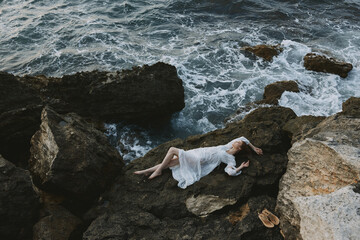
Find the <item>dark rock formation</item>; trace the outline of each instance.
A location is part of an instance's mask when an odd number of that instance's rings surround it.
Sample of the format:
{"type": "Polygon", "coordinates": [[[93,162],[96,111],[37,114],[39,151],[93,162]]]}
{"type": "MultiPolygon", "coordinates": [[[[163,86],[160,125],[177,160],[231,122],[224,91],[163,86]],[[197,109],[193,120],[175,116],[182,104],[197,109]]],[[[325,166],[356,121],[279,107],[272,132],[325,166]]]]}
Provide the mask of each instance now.
{"type": "Polygon", "coordinates": [[[27,161],[30,155],[30,140],[33,134],[38,130],[40,123],[40,117],[42,106],[41,107],[42,102],[35,90],[30,88],[18,81],[16,77],[10,74],[4,72],[0,72],[0,153],[8,160],[23,168],[27,168],[27,161]]]}
{"type": "MultiPolygon", "coordinates": [[[[282,128],[287,121],[296,117],[292,110],[280,107],[256,109],[239,122],[230,124],[225,128],[205,134],[190,137],[185,140],[178,139],[161,145],[147,153],[144,157],[133,161],[126,168],[125,174],[120,176],[111,189],[102,196],[104,202],[108,202],[107,206],[94,211],[100,215],[90,225],[83,235],[84,239],[124,239],[128,238],[139,239],[217,239],[230,238],[239,239],[243,237],[247,239],[256,239],[261,236],[265,239],[282,239],[278,228],[268,229],[262,225],[257,216],[257,211],[266,206],[272,210],[274,206],[274,199],[254,200],[249,200],[250,196],[267,195],[275,197],[277,193],[277,182],[286,169],[287,160],[286,153],[290,146],[290,139],[283,133],[282,128]],[[246,159],[250,160],[250,167],[237,177],[228,176],[225,172],[222,164],[210,174],[199,181],[183,190],[177,187],[177,182],[173,179],[169,170],[165,170],[161,176],[150,181],[144,176],[133,175],[133,171],[146,168],[160,162],[170,146],[174,146],[185,149],[217,145],[226,143],[233,139],[242,135],[248,138],[253,144],[262,148],[264,152],[264,156],[253,155],[236,157],[239,164],[246,159]],[[235,220],[242,212],[247,221],[239,221],[235,220]]],[[[88,216],[94,218],[90,211],[88,216]]]]}
{"type": "Polygon", "coordinates": [[[342,114],[355,117],[360,118],[360,98],[352,97],[351,97],[342,104],[342,114]]]}
{"type": "Polygon", "coordinates": [[[44,239],[59,240],[68,239],[71,235],[81,223],[80,219],[61,206],[59,205],[50,205],[46,207],[46,211],[40,221],[34,225],[33,232],[34,232],[33,236],[33,240],[46,240],[44,239]]]}
{"type": "Polygon", "coordinates": [[[173,112],[180,111],[184,106],[184,89],[182,85],[182,81],[177,75],[176,68],[170,65],[160,62],[151,66],[145,65],[141,67],[135,67],[131,70],[124,70],[120,72],[100,72],[98,71],[77,73],[73,75],[67,75],[60,78],[47,78],[43,76],[33,77],[28,76],[22,79],[23,82],[38,90],[44,102],[52,107],[59,113],[75,112],[83,117],[113,122],[121,120],[143,121],[156,120],[170,116],[173,112]]]}
{"type": "Polygon", "coordinates": [[[104,190],[117,175],[124,164],[117,150],[110,145],[105,135],[80,118],[77,114],[71,113],[64,115],[60,115],[49,108],[44,108],[41,118],[42,122],[40,128],[36,133],[31,140],[31,147],[30,170],[35,183],[38,187],[47,191],[65,195],[70,198],[79,200],[83,206],[92,201],[94,197],[104,190]]]}
{"type": "Polygon", "coordinates": [[[0,72],[0,113],[8,112],[15,109],[19,109],[29,105],[32,106],[41,105],[41,99],[37,95],[36,91],[19,82],[15,76],[4,72],[0,72]]]}
{"type": "Polygon", "coordinates": [[[301,117],[297,117],[294,119],[289,120],[283,127],[284,131],[288,132],[290,138],[292,138],[292,143],[293,143],[299,140],[305,133],[314,128],[322,121],[327,117],[317,116],[299,116],[301,117]]]}
{"type": "Polygon", "coordinates": [[[29,172],[20,168],[15,167],[15,165],[6,160],[0,155],[0,239],[17,239],[21,240],[26,239],[32,239],[32,227],[37,218],[38,211],[40,206],[39,201],[33,188],[29,172]]]}
{"type": "Polygon", "coordinates": [[[229,123],[238,121],[242,119],[246,114],[252,110],[257,108],[260,104],[278,105],[278,101],[281,97],[284,91],[299,92],[298,84],[294,81],[279,81],[270,84],[266,86],[264,91],[263,98],[263,99],[255,102],[251,102],[242,107],[241,107],[233,114],[225,119],[225,123],[229,123]]]}
{"type": "Polygon", "coordinates": [[[298,84],[294,81],[279,81],[274,83],[270,84],[265,87],[263,96],[263,100],[258,101],[255,103],[260,104],[268,104],[277,105],[278,101],[281,97],[284,91],[297,92],[299,92],[298,84]]]}
{"type": "Polygon", "coordinates": [[[279,55],[281,51],[282,53],[282,48],[278,45],[256,45],[258,46],[248,47],[244,47],[241,49],[252,53],[259,57],[263,58],[267,61],[272,61],[273,57],[279,55]]]}
{"type": "Polygon", "coordinates": [[[343,78],[346,78],[348,74],[352,69],[353,68],[352,64],[343,62],[341,62],[333,58],[328,58],[324,56],[315,54],[316,53],[308,53],[304,58],[304,65],[307,70],[311,70],[319,72],[331,73],[336,74],[343,78]]]}
{"type": "Polygon", "coordinates": [[[0,152],[5,158],[19,166],[27,168],[27,162],[30,156],[30,140],[32,136],[39,128],[42,108],[46,105],[53,107],[56,111],[62,113],[75,112],[88,119],[108,122],[121,120],[142,121],[157,121],[168,118],[173,112],[180,111],[184,106],[184,90],[181,79],[177,76],[176,67],[160,62],[151,66],[135,67],[131,70],[124,70],[120,72],[102,72],[96,71],[79,73],[56,78],[41,76],[32,77],[32,76],[19,77],[0,71],[0,152]]]}
{"type": "Polygon", "coordinates": [[[251,239],[255,240],[260,239],[273,239],[271,240],[283,239],[283,237],[279,234],[280,230],[278,226],[273,229],[265,229],[258,217],[258,212],[260,212],[265,208],[276,214],[274,210],[276,202],[275,203],[275,198],[264,195],[259,195],[261,196],[251,197],[246,204],[242,205],[240,208],[236,208],[231,211],[227,219],[232,223],[237,230],[234,234],[230,234],[229,239],[239,239],[238,231],[241,231],[241,239],[251,239]]]}

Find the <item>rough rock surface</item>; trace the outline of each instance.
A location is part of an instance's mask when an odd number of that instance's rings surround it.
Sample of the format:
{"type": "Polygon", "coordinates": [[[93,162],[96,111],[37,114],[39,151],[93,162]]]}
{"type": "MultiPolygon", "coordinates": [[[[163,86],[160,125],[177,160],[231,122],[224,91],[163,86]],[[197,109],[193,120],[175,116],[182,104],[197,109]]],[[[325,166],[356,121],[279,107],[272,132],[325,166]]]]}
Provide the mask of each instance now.
{"type": "Polygon", "coordinates": [[[176,67],[160,62],[151,66],[145,65],[141,67],[135,67],[131,70],[124,70],[120,72],[83,72],[58,78],[46,77],[41,75],[34,77],[30,76],[20,77],[4,72],[0,72],[0,152],[5,158],[19,166],[27,168],[27,162],[30,156],[30,139],[39,128],[42,108],[46,105],[53,107],[59,113],[75,112],[84,117],[107,122],[120,120],[143,121],[156,121],[167,119],[173,112],[180,111],[184,106],[184,89],[182,85],[182,80],[178,77],[176,67]]]}
{"type": "Polygon", "coordinates": [[[200,216],[205,217],[211,213],[223,208],[224,207],[230,205],[232,205],[236,203],[236,199],[234,198],[222,198],[218,196],[212,195],[199,195],[197,196],[192,196],[186,199],[186,206],[189,211],[198,216],[200,216]]]}
{"type": "Polygon", "coordinates": [[[49,108],[44,108],[41,116],[42,122],[40,128],[36,133],[31,140],[31,157],[29,163],[32,176],[36,185],[40,188],[50,192],[54,192],[74,198],[83,200],[83,205],[104,190],[119,172],[121,168],[124,164],[119,154],[115,148],[110,145],[105,135],[93,127],[76,114],[72,113],[61,115],[49,108]]]}
{"type": "Polygon", "coordinates": [[[304,58],[304,65],[307,70],[311,70],[319,72],[331,73],[336,74],[343,78],[346,78],[348,74],[352,69],[353,68],[352,64],[338,61],[338,60],[332,58],[328,58],[324,56],[313,53],[308,53],[304,58]]]}
{"type": "Polygon", "coordinates": [[[64,208],[59,205],[51,205],[46,207],[46,216],[42,217],[40,221],[35,224],[33,230],[33,240],[46,240],[44,239],[59,240],[68,239],[75,230],[81,223],[81,220],[77,217],[64,208]]]}
{"type": "Polygon", "coordinates": [[[360,118],[360,98],[352,97],[350,98],[342,104],[342,111],[341,113],[345,115],[352,116],[358,118],[360,118]]]}
{"type": "MultiPolygon", "coordinates": [[[[301,216],[306,214],[309,217],[312,213],[305,213],[306,209],[297,208],[295,204],[299,198],[312,196],[329,194],[355,182],[359,180],[360,176],[360,160],[359,156],[360,148],[360,119],[340,113],[327,118],[302,136],[299,141],[294,143],[288,154],[289,160],[286,173],[283,176],[280,182],[276,209],[280,213],[281,227],[288,239],[301,239],[300,228],[301,230],[301,216]]],[[[313,228],[321,228],[321,223],[314,225],[313,228]]],[[[319,204],[316,208],[320,208],[319,204]]]]}
{"type": "Polygon", "coordinates": [[[283,129],[288,133],[290,138],[292,138],[292,143],[296,142],[297,141],[306,133],[310,130],[314,128],[322,121],[327,117],[317,116],[312,116],[308,115],[310,116],[303,116],[297,117],[294,119],[289,120],[285,125],[283,129]]]}
{"type": "Polygon", "coordinates": [[[180,111],[184,106],[184,89],[182,85],[182,80],[178,77],[176,67],[160,62],[150,66],[146,65],[139,67],[135,67],[130,70],[124,70],[120,72],[102,72],[98,71],[77,73],[73,75],[67,75],[60,78],[47,78],[43,76],[33,77],[27,76],[21,80],[33,88],[38,90],[44,102],[54,108],[57,112],[62,113],[74,112],[84,117],[107,121],[131,120],[140,121],[158,120],[170,116],[173,112],[180,111]]]}
{"type": "Polygon", "coordinates": [[[278,101],[281,97],[284,91],[297,92],[299,92],[298,84],[294,81],[279,81],[274,83],[270,84],[265,87],[263,96],[263,100],[258,101],[255,103],[260,104],[268,104],[277,105],[278,101]]]}
{"type": "Polygon", "coordinates": [[[300,215],[300,232],[303,239],[320,240],[324,239],[335,240],[339,240],[358,239],[360,235],[360,194],[353,191],[354,186],[347,186],[332,193],[325,195],[320,195],[305,197],[300,197],[295,199],[294,204],[300,215]]]}
{"type": "Polygon", "coordinates": [[[13,163],[24,168],[27,168],[27,161],[30,155],[30,140],[33,134],[37,131],[40,124],[40,116],[42,107],[41,106],[42,102],[36,91],[19,82],[15,76],[4,72],[0,72],[0,154],[13,163]]]}
{"type": "Polygon", "coordinates": [[[281,51],[282,53],[282,48],[278,45],[259,45],[255,46],[249,47],[244,47],[241,49],[252,53],[259,57],[263,58],[268,61],[272,61],[273,57],[279,55],[281,51]]]}
{"type": "Polygon", "coordinates": [[[103,201],[102,206],[107,202],[107,207],[100,207],[101,211],[92,210],[87,215],[92,222],[84,234],[84,239],[193,239],[215,239],[232,238],[257,239],[261,236],[265,239],[282,239],[278,228],[266,229],[257,217],[257,212],[264,207],[273,210],[274,200],[262,202],[263,205],[254,207],[255,203],[249,200],[250,196],[265,195],[275,196],[277,192],[277,183],[285,170],[287,162],[286,153],[290,146],[290,140],[282,130],[282,126],[290,119],[295,118],[295,113],[287,108],[274,107],[255,110],[239,122],[230,124],[225,128],[202,135],[189,137],[185,140],[178,139],[161,145],[147,153],[143,158],[135,160],[126,166],[125,173],[118,178],[111,190],[105,193],[102,197],[103,201]],[[222,165],[207,176],[185,189],[177,188],[177,182],[172,178],[170,170],[165,170],[162,175],[152,180],[148,180],[146,176],[133,175],[134,171],[151,166],[161,161],[170,146],[188,149],[223,144],[239,136],[245,136],[255,145],[263,149],[264,155],[237,156],[238,165],[246,159],[250,159],[250,167],[237,177],[228,176],[224,171],[224,165],[222,165]],[[213,199],[221,199],[221,204],[210,204],[200,196],[209,196],[213,199]],[[206,209],[206,217],[199,217],[203,212],[192,211],[194,205],[199,209],[206,209]],[[196,204],[191,205],[189,201],[195,199],[196,204]],[[244,206],[248,201],[248,207],[244,206]],[[98,212],[92,215],[92,211],[98,212]],[[235,221],[241,219],[245,221],[235,221]]]}
{"type": "Polygon", "coordinates": [[[39,201],[33,188],[29,172],[20,168],[17,168],[14,164],[4,159],[0,154],[0,239],[32,239],[32,227],[37,218],[38,211],[40,206],[39,201]]]}
{"type": "Polygon", "coordinates": [[[281,97],[284,91],[299,92],[298,84],[294,81],[277,81],[279,82],[272,83],[266,86],[264,91],[263,98],[263,99],[255,102],[251,102],[240,108],[236,110],[236,112],[230,116],[225,119],[224,121],[226,124],[231,123],[238,121],[242,119],[249,113],[255,109],[259,107],[259,105],[264,106],[274,105],[278,105],[278,101],[281,97]]]}

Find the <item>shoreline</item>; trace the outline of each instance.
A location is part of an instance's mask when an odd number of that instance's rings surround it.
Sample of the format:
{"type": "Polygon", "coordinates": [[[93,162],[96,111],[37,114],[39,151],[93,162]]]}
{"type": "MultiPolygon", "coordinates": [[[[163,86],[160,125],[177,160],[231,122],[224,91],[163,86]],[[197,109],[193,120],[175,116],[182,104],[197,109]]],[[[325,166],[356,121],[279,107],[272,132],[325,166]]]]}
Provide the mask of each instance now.
{"type": "MultiPolygon", "coordinates": [[[[321,217],[330,221],[329,215],[315,216],[301,210],[301,205],[313,210],[312,197],[325,192],[332,201],[336,202],[337,194],[347,194],[349,202],[356,197],[351,190],[360,174],[360,168],[354,154],[360,147],[355,140],[360,138],[359,131],[352,131],[360,122],[359,98],[353,97],[344,102],[342,112],[326,117],[303,116],[298,118],[292,109],[276,106],[284,91],[299,92],[296,81],[282,81],[271,84],[265,88],[264,99],[248,105],[245,109],[257,108],[238,121],[228,122],[225,127],[203,134],[190,136],[185,139],[176,139],[162,144],[125,166],[123,160],[116,150],[106,139],[101,125],[87,119],[86,113],[91,102],[78,106],[78,113],[67,113],[84,99],[81,94],[99,92],[99,99],[105,96],[128,76],[149,75],[159,73],[159,64],[152,73],[151,66],[137,67],[125,73],[114,75],[96,72],[76,74],[74,79],[81,89],[73,89],[74,95],[66,95],[73,85],[71,76],[49,79],[43,76],[21,78],[1,72],[2,83],[11,98],[3,96],[0,116],[2,133],[1,166],[8,175],[0,175],[9,186],[21,185],[30,195],[23,195],[24,190],[13,192],[20,202],[12,201],[8,191],[0,198],[13,203],[4,217],[10,217],[14,222],[23,224],[23,230],[19,232],[15,224],[8,225],[8,232],[0,233],[7,237],[16,238],[35,236],[40,239],[48,234],[64,234],[71,239],[104,239],[112,235],[122,239],[149,236],[161,239],[218,237],[225,236],[238,238],[246,236],[253,239],[265,236],[269,239],[282,239],[282,234],[288,237],[306,235],[301,229],[310,227],[308,218],[321,217]],[[134,176],[133,171],[151,166],[160,161],[169,147],[174,146],[184,149],[219,145],[242,135],[264,150],[264,156],[240,156],[236,159],[238,164],[246,158],[252,163],[239,177],[229,177],[224,174],[222,165],[207,176],[184,190],[179,189],[168,170],[159,177],[150,181],[139,176],[134,176]],[[309,183],[302,185],[291,180],[308,173],[300,171],[310,162],[305,161],[302,167],[297,167],[298,157],[312,162],[313,170],[309,178],[317,175],[322,163],[332,158],[329,152],[336,152],[337,161],[346,166],[333,171],[326,171],[323,178],[311,180],[322,184],[320,188],[309,183]],[[257,215],[265,207],[280,216],[280,227],[269,229],[263,226],[257,215]],[[22,211],[30,213],[25,224],[17,211],[10,211],[31,195],[33,204],[22,211]],[[313,161],[317,154],[312,148],[312,142],[323,152],[321,161],[313,161]],[[267,107],[257,107],[262,104],[272,104],[267,107]],[[29,169],[26,160],[29,155],[30,161],[29,169]],[[57,91],[61,83],[65,88],[57,91]],[[308,157],[309,152],[314,152],[313,157],[308,157]],[[60,227],[67,231],[59,232],[60,227]],[[12,160],[17,166],[7,161],[12,160]],[[300,189],[307,189],[304,194],[300,189]]],[[[170,99],[181,99],[174,109],[165,104],[163,112],[177,112],[182,105],[183,89],[172,66],[168,66],[171,78],[175,81],[161,86],[155,81],[156,88],[170,88],[173,92],[163,98],[165,103],[170,99]]],[[[358,223],[354,215],[349,224],[350,229],[358,223]]],[[[323,225],[317,225],[315,229],[323,229],[323,225]]],[[[103,112],[103,117],[113,116],[103,112]]],[[[99,107],[105,103],[98,102],[99,107]]]]}

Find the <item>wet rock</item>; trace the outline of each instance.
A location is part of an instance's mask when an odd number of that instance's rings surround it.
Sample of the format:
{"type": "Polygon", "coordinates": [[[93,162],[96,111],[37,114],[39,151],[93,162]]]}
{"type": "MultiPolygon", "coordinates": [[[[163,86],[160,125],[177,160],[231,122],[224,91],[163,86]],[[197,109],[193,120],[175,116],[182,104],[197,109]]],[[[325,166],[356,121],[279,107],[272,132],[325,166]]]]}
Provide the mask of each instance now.
{"type": "Polygon", "coordinates": [[[350,98],[342,104],[342,114],[349,116],[356,117],[356,118],[360,118],[360,98],[352,97],[350,98]]]}
{"type": "Polygon", "coordinates": [[[23,168],[27,168],[27,164],[30,154],[30,140],[33,134],[39,129],[40,121],[40,117],[42,106],[41,107],[42,102],[36,91],[28,87],[19,81],[18,78],[13,75],[4,72],[0,72],[0,152],[6,159],[23,168]]]}
{"type": "Polygon", "coordinates": [[[46,191],[62,194],[72,199],[76,199],[84,206],[91,201],[101,192],[105,190],[113,179],[119,174],[121,169],[124,164],[116,149],[110,145],[105,135],[93,127],[76,114],[72,113],[61,115],[58,114],[50,108],[46,107],[42,112],[41,118],[42,122],[40,128],[31,139],[31,157],[29,163],[34,182],[38,187],[46,191]]]}
{"type": "Polygon", "coordinates": [[[241,49],[252,53],[259,57],[263,58],[267,61],[272,61],[273,57],[279,55],[282,51],[282,47],[281,49],[280,45],[256,45],[258,46],[248,47],[244,47],[241,49]]]}
{"type": "Polygon", "coordinates": [[[308,115],[310,116],[303,116],[297,117],[288,121],[284,126],[283,129],[287,132],[289,136],[292,140],[292,144],[297,141],[306,133],[310,130],[314,128],[322,121],[327,117],[316,116],[312,116],[308,115]]]}
{"type": "Polygon", "coordinates": [[[343,78],[346,78],[348,74],[352,69],[353,68],[352,64],[344,62],[339,61],[333,58],[327,58],[326,56],[320,55],[313,53],[308,53],[304,58],[304,67],[308,70],[336,74],[343,78]]]}
{"type": "Polygon", "coordinates": [[[135,67],[131,70],[124,70],[120,72],[83,72],[58,78],[48,77],[42,75],[34,77],[30,76],[20,77],[0,71],[0,153],[10,161],[24,168],[28,167],[27,162],[30,156],[30,139],[39,128],[42,108],[47,104],[60,113],[76,112],[101,128],[99,121],[114,121],[125,120],[141,122],[165,120],[174,112],[179,111],[184,107],[184,90],[181,79],[177,75],[176,67],[160,62],[151,66],[145,65],[141,67],[135,67]]]}
{"type": "Polygon", "coordinates": [[[270,84],[265,87],[263,96],[263,100],[258,101],[255,103],[260,104],[268,104],[277,105],[279,100],[284,92],[286,91],[293,92],[299,92],[298,84],[294,81],[279,81],[274,83],[270,84]]]}
{"type": "MultiPolygon", "coordinates": [[[[227,126],[227,124],[237,122],[243,119],[247,114],[256,109],[260,105],[253,103],[255,102],[251,102],[243,106],[242,106],[236,110],[237,111],[224,119],[224,122],[227,126]]],[[[263,107],[267,105],[262,105],[263,107]]]]}
{"type": "Polygon", "coordinates": [[[0,239],[32,239],[32,227],[37,218],[40,205],[36,194],[32,186],[32,182],[28,171],[18,168],[14,164],[4,159],[0,154],[0,239]]]}
{"type": "Polygon", "coordinates": [[[58,205],[50,205],[46,207],[46,216],[42,217],[40,221],[35,224],[33,230],[34,234],[33,235],[33,240],[46,240],[44,239],[59,240],[68,239],[71,235],[81,223],[80,219],[72,214],[64,208],[58,205]]]}
{"type": "Polygon", "coordinates": [[[263,99],[255,102],[251,102],[242,107],[241,107],[233,114],[225,119],[224,122],[227,124],[238,121],[242,119],[249,113],[255,109],[259,107],[263,107],[273,105],[278,105],[278,101],[281,97],[284,91],[299,92],[298,84],[294,81],[279,81],[274,83],[273,83],[266,86],[264,91],[263,98],[263,99]]]}
{"type": "Polygon", "coordinates": [[[22,79],[22,81],[38,91],[44,102],[52,107],[59,113],[75,112],[83,117],[96,119],[108,122],[115,122],[120,120],[143,121],[156,120],[168,117],[173,113],[181,110],[184,106],[184,89],[182,85],[182,80],[178,77],[176,67],[160,62],[150,66],[146,65],[139,67],[135,67],[130,70],[124,70],[120,72],[103,72],[97,71],[77,73],[73,75],[67,75],[60,78],[32,77],[28,76],[22,79]]]}
{"type": "Polygon", "coordinates": [[[360,234],[360,205],[359,207],[360,199],[360,194],[353,191],[354,186],[347,186],[345,187],[326,195],[320,195],[305,197],[299,197],[295,199],[294,203],[301,219],[300,224],[300,233],[303,239],[321,240],[324,239],[340,240],[353,239],[357,239],[360,234]]]}
{"type": "MultiPolygon", "coordinates": [[[[285,171],[287,162],[286,152],[290,146],[290,140],[282,130],[283,125],[289,120],[296,117],[295,113],[290,109],[278,107],[256,109],[241,121],[230,124],[225,128],[205,134],[190,137],[184,140],[178,139],[165,143],[150,151],[142,158],[135,160],[126,166],[125,174],[119,177],[110,190],[102,195],[109,202],[109,206],[101,212],[99,217],[95,218],[83,235],[84,239],[130,238],[137,239],[205,239],[212,238],[217,239],[230,237],[237,239],[246,235],[252,240],[261,235],[273,239],[280,239],[279,229],[266,229],[257,217],[257,208],[250,206],[250,213],[247,222],[240,221],[236,223],[228,219],[231,213],[247,202],[252,195],[265,194],[276,196],[277,192],[276,187],[279,179],[285,171]],[[184,189],[177,188],[177,182],[172,178],[170,170],[165,170],[161,176],[149,181],[146,176],[133,175],[134,171],[152,166],[160,162],[170,146],[188,149],[224,144],[239,136],[245,136],[255,145],[261,147],[264,151],[264,156],[252,155],[240,155],[236,156],[238,163],[250,159],[250,167],[237,177],[228,176],[224,171],[224,165],[221,165],[211,173],[192,185],[184,189]]],[[[270,206],[269,202],[263,206],[273,209],[275,205],[275,198],[270,206]]]]}
{"type": "MultiPolygon", "coordinates": [[[[360,119],[346,116],[341,114],[336,114],[320,122],[315,128],[308,131],[301,137],[299,141],[295,142],[288,153],[289,160],[286,172],[283,176],[280,182],[276,209],[280,214],[281,227],[288,239],[302,239],[302,233],[300,232],[302,219],[301,216],[305,214],[303,209],[296,205],[302,198],[317,199],[312,196],[323,195],[326,199],[325,195],[332,193],[357,181],[360,177],[360,163],[358,154],[360,151],[360,119]]],[[[329,226],[318,221],[311,229],[321,232],[326,232],[329,226]]],[[[316,212],[306,212],[307,218],[311,216],[317,219],[316,212]]],[[[330,227],[335,233],[337,227],[335,224],[330,227]]],[[[314,207],[315,208],[321,209],[321,203],[314,207]]],[[[315,235],[312,240],[319,236],[315,235]]]]}
{"type": "Polygon", "coordinates": [[[4,113],[16,109],[20,109],[30,105],[30,106],[34,105],[35,106],[41,104],[41,100],[34,89],[32,89],[27,86],[19,81],[18,78],[11,74],[4,72],[0,72],[0,113],[4,113]]]}

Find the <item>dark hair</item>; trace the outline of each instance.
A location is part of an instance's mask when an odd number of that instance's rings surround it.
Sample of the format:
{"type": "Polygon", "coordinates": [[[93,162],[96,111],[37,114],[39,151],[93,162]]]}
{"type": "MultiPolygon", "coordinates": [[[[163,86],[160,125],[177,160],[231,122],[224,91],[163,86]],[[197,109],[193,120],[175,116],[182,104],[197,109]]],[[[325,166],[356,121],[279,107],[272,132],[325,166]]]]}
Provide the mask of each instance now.
{"type": "Polygon", "coordinates": [[[241,151],[248,151],[249,149],[248,145],[243,141],[242,140],[240,145],[241,147],[241,151]]]}
{"type": "Polygon", "coordinates": [[[244,157],[246,157],[252,154],[252,152],[249,146],[243,141],[242,140],[241,146],[241,150],[237,152],[234,156],[235,156],[235,159],[240,159],[244,160],[244,157]]]}

